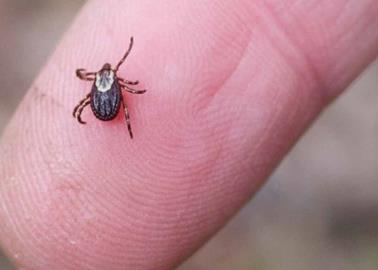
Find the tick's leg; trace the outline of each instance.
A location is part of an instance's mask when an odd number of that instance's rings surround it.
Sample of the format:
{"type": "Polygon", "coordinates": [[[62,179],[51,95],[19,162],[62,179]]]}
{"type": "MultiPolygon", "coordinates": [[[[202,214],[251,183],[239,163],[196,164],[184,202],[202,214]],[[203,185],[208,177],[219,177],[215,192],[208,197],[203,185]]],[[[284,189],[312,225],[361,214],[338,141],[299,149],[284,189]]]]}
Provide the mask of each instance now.
{"type": "Polygon", "coordinates": [[[77,113],[77,118],[78,122],[82,124],[86,124],[86,122],[82,121],[81,116],[81,114],[83,110],[86,106],[90,104],[90,100],[86,100],[82,105],[82,106],[79,107],[77,113]]]}
{"type": "Polygon", "coordinates": [[[135,94],[142,94],[146,92],[146,90],[145,89],[141,90],[138,90],[130,88],[128,85],[122,82],[119,82],[121,87],[121,89],[122,89],[128,92],[135,94]]]}
{"type": "Polygon", "coordinates": [[[90,94],[91,93],[87,94],[87,96],[79,102],[79,104],[74,108],[73,113],[73,117],[77,118],[76,117],[76,114],[79,108],[80,107],[88,100],[90,100],[90,94]]]}
{"type": "Polygon", "coordinates": [[[130,122],[130,118],[128,110],[126,103],[122,100],[122,103],[125,115],[125,119],[127,124],[128,129],[131,139],[133,139],[133,135],[130,122]]]}
{"type": "Polygon", "coordinates": [[[134,81],[132,81],[124,80],[125,83],[131,85],[135,85],[139,84],[139,81],[138,80],[134,81]]]}
{"type": "Polygon", "coordinates": [[[125,85],[125,86],[122,87],[122,89],[128,92],[135,94],[142,94],[146,92],[148,90],[142,89],[144,90],[139,90],[133,89],[125,85]]]}
{"type": "Polygon", "coordinates": [[[93,81],[95,80],[95,76],[96,72],[86,72],[85,69],[77,69],[76,71],[76,75],[79,79],[89,81],[93,81]]]}
{"type": "Polygon", "coordinates": [[[115,72],[117,72],[120,66],[125,60],[129,54],[133,46],[133,36],[132,38],[131,36],[130,41],[129,47],[125,54],[122,58],[117,65],[115,69],[115,72]]]}
{"type": "Polygon", "coordinates": [[[135,85],[139,84],[139,81],[138,80],[134,81],[130,81],[120,78],[118,78],[118,81],[123,82],[125,84],[131,85],[135,85]]]}

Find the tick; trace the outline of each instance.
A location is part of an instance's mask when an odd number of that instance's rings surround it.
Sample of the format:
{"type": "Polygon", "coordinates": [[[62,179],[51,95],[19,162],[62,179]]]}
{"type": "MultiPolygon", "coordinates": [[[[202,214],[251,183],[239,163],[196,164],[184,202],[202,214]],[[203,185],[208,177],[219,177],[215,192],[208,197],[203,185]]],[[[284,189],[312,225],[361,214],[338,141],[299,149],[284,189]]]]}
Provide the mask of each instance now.
{"type": "Polygon", "coordinates": [[[146,90],[137,90],[130,87],[130,86],[139,84],[139,81],[129,81],[117,76],[117,71],[129,54],[133,46],[133,36],[130,40],[129,48],[114,69],[113,69],[109,63],[105,63],[99,71],[95,72],[88,72],[84,69],[76,69],[76,75],[79,79],[87,81],[93,81],[91,92],[87,94],[85,98],[80,101],[78,105],[74,108],[73,115],[81,124],[87,124],[81,118],[81,113],[86,106],[90,104],[93,114],[94,112],[95,117],[103,121],[108,121],[114,119],[119,112],[121,105],[122,104],[129,133],[132,139],[133,135],[130,123],[130,118],[127,106],[122,95],[122,90],[126,91],[133,94],[142,94],[146,92],[146,90]]]}

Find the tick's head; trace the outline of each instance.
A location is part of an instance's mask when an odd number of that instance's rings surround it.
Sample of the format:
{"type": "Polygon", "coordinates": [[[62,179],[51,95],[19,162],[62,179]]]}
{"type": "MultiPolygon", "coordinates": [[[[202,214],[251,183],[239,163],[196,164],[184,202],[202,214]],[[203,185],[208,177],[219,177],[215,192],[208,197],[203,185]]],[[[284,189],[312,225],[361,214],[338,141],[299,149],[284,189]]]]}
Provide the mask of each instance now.
{"type": "Polygon", "coordinates": [[[111,70],[111,65],[109,63],[105,63],[102,68],[101,70],[111,70]]]}
{"type": "Polygon", "coordinates": [[[110,64],[105,64],[102,69],[98,72],[96,74],[95,84],[97,88],[98,91],[103,92],[110,90],[116,78],[115,79],[115,74],[113,70],[111,68],[110,64]]]}

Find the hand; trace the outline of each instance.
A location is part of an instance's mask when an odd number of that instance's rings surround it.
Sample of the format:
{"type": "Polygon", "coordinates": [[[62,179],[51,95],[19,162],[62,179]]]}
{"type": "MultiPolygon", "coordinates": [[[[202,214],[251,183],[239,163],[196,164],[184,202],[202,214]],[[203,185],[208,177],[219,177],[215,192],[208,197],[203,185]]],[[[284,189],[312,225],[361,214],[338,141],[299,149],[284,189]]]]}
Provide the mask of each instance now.
{"type": "Polygon", "coordinates": [[[327,1],[225,1],[135,1],[92,1],[87,4],[30,90],[4,134],[0,148],[0,242],[15,264],[26,269],[81,269],[169,269],[179,264],[199,247],[227,221],[256,191],[318,113],[350,83],[378,54],[378,6],[374,0],[350,1],[343,0],[327,1]],[[122,112],[111,122],[99,122],[88,110],[82,114],[88,125],[81,126],[71,116],[73,106],[90,90],[90,84],[78,80],[73,73],[80,66],[94,71],[107,62],[116,63],[125,50],[132,35],[135,39],[133,52],[118,72],[128,80],[139,79],[142,86],[150,90],[142,96],[125,95],[129,108],[135,138],[130,140],[122,112]]]}

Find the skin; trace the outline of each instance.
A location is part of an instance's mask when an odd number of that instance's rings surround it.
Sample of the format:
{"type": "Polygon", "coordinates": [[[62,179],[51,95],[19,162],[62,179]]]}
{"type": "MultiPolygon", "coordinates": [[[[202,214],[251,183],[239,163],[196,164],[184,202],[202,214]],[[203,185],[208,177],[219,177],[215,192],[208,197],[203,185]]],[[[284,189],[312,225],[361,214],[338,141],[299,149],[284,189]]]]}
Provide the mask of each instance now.
{"type": "Polygon", "coordinates": [[[0,150],[0,243],[9,256],[20,268],[30,270],[53,269],[57,270],[90,269],[171,269],[190,255],[221,227],[257,190],[307,127],[328,103],[350,84],[378,54],[378,2],[374,0],[349,1],[345,0],[276,1],[272,0],[200,1],[156,1],[138,0],[105,2],[98,0],[88,2],[31,87],[3,135],[0,150]],[[130,140],[122,112],[111,122],[98,121],[88,109],[82,114],[87,126],[80,125],[71,116],[73,106],[90,91],[90,84],[74,77],[74,70],[81,67],[91,71],[100,69],[104,62],[116,63],[127,48],[131,34],[136,39],[133,51],[118,73],[126,79],[142,81],[140,87],[150,89],[144,96],[125,95],[129,108],[135,138],[130,140]]]}

